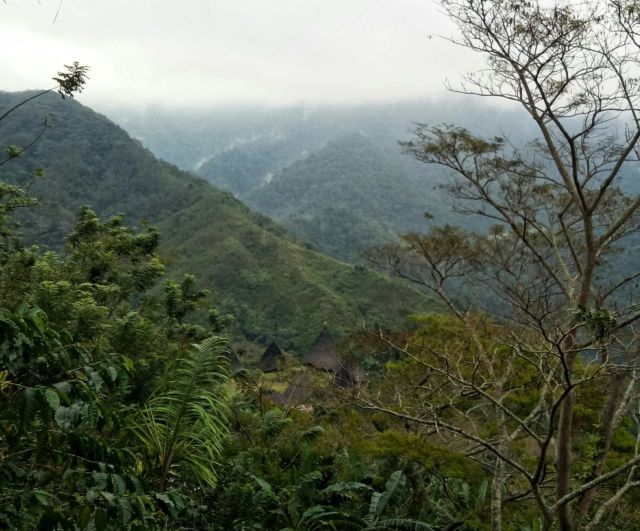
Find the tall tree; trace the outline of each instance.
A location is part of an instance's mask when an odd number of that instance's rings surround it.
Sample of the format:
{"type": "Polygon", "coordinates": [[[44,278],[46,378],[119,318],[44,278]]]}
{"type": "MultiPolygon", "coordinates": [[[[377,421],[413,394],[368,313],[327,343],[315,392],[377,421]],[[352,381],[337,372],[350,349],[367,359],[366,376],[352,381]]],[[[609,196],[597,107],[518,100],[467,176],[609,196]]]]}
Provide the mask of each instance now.
{"type": "Polygon", "coordinates": [[[446,167],[453,176],[448,188],[461,212],[495,220],[496,226],[488,236],[479,236],[448,227],[434,228],[428,235],[407,234],[400,245],[375,250],[371,257],[383,267],[436,293],[446,303],[459,326],[451,342],[421,341],[403,352],[425,373],[414,390],[424,401],[386,404],[369,396],[363,406],[385,410],[469,443],[468,451],[493,469],[493,529],[501,529],[504,490],[512,499],[535,499],[545,530],[557,523],[562,530],[596,529],[640,480],[635,471],[640,461],[637,442],[623,460],[613,447],[616,434],[631,436],[638,406],[638,359],[636,322],[640,316],[633,287],[640,271],[619,258],[620,251],[638,235],[640,195],[624,192],[638,187],[624,179],[625,169],[638,162],[640,132],[639,103],[640,3],[629,0],[553,4],[535,0],[440,0],[441,5],[461,31],[452,41],[485,56],[487,68],[466,76],[454,91],[504,100],[521,106],[537,128],[538,136],[530,144],[516,147],[505,138],[482,138],[455,126],[418,126],[415,139],[404,144],[407,153],[421,161],[446,167]],[[478,312],[491,297],[493,313],[500,313],[499,326],[478,312]],[[449,287],[468,285],[457,298],[451,297],[449,287]],[[585,412],[600,408],[593,423],[586,422],[585,412]]]}

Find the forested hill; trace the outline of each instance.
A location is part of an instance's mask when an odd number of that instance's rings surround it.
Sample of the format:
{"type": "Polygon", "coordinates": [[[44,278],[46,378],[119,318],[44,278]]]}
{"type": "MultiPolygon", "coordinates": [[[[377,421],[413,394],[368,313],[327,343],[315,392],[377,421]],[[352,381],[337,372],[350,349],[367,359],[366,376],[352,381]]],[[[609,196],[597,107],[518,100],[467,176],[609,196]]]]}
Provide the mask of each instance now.
{"type": "Polygon", "coordinates": [[[426,183],[419,184],[409,179],[399,177],[400,172],[397,166],[383,156],[364,135],[356,133],[343,136],[316,152],[290,165],[259,186],[255,187],[242,198],[248,205],[280,222],[293,233],[317,245],[320,250],[343,259],[356,260],[360,253],[383,241],[392,241],[399,232],[424,229],[423,215],[427,205],[436,206],[432,196],[439,193],[426,183]]]}
{"type": "Polygon", "coordinates": [[[423,228],[423,213],[428,210],[437,223],[451,223],[472,228],[470,218],[453,214],[450,199],[437,188],[447,173],[437,167],[424,165],[403,154],[397,141],[409,139],[417,121],[431,124],[456,123],[481,134],[530,139],[532,134],[521,114],[511,109],[449,100],[440,102],[422,101],[372,105],[314,106],[295,106],[279,108],[248,107],[189,110],[163,110],[109,109],[109,114],[160,157],[196,173],[261,212],[281,222],[291,231],[324,252],[342,259],[357,261],[360,252],[371,245],[392,240],[397,233],[423,228]]]}
{"type": "MultiPolygon", "coordinates": [[[[0,168],[0,178],[22,183],[40,166],[46,173],[30,185],[30,192],[41,201],[26,220],[24,231],[32,241],[58,246],[73,223],[78,207],[88,204],[102,217],[122,213],[129,224],[151,223],[160,229],[162,255],[169,263],[171,276],[194,273],[202,286],[212,290],[214,301],[221,310],[233,313],[239,324],[239,331],[250,339],[263,340],[275,338],[288,348],[306,347],[325,322],[336,328],[364,321],[398,325],[411,313],[428,309],[430,301],[410,288],[372,272],[345,264],[305,248],[267,218],[253,212],[232,196],[191,175],[157,159],[111,121],[74,101],[62,100],[56,95],[48,95],[23,106],[2,123],[0,141],[5,145],[27,146],[41,130],[43,117],[51,115],[55,123],[26,154],[0,168]]],[[[0,109],[7,108],[30,93],[0,93],[0,109]]]]}

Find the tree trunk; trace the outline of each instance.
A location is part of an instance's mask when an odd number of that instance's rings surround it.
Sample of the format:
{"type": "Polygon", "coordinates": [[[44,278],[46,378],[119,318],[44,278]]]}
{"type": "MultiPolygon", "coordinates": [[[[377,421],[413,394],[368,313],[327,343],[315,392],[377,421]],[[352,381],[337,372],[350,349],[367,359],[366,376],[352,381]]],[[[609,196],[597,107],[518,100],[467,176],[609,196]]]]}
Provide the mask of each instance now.
{"type": "MultiPolygon", "coordinates": [[[[561,407],[558,430],[558,440],[556,456],[556,469],[557,473],[556,484],[556,499],[560,499],[569,493],[571,488],[571,472],[572,454],[571,450],[572,436],[572,426],[573,414],[575,399],[572,389],[565,398],[561,407]]],[[[561,531],[574,531],[570,504],[567,503],[558,507],[558,519],[561,531]]]]}
{"type": "MultiPolygon", "coordinates": [[[[603,408],[600,424],[600,433],[594,465],[592,472],[587,476],[586,481],[594,479],[603,473],[605,468],[606,463],[613,439],[613,434],[615,427],[614,423],[616,410],[621,398],[621,393],[625,377],[624,373],[620,372],[609,376],[609,380],[607,399],[603,408]]],[[[585,493],[579,503],[578,508],[578,513],[576,517],[576,527],[580,528],[589,512],[595,491],[593,488],[585,493]]]]}
{"type": "Polygon", "coordinates": [[[502,515],[503,489],[505,473],[505,465],[503,460],[497,457],[491,488],[491,527],[492,531],[501,531],[502,527],[502,515]]]}

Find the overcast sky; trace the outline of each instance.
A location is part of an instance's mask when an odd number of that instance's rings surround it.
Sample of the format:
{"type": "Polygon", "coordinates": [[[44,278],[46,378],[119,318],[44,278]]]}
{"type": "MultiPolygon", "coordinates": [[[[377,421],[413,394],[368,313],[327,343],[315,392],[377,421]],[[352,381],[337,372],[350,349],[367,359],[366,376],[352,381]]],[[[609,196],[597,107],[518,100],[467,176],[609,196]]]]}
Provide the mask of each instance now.
{"type": "Polygon", "coordinates": [[[366,102],[442,96],[444,78],[456,79],[479,59],[438,38],[428,39],[431,33],[453,34],[454,28],[431,0],[64,0],[56,20],[59,0],[0,0],[0,91],[45,87],[61,65],[75,60],[91,66],[91,79],[81,101],[99,107],[115,104],[194,106],[231,103],[260,103],[273,104],[339,102],[366,102]]]}

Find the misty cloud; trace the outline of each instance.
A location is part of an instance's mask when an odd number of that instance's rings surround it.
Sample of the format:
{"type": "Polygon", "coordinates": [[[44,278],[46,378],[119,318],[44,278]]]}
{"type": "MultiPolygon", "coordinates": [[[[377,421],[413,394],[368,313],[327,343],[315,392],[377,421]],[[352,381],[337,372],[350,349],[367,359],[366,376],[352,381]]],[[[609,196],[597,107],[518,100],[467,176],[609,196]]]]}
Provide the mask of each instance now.
{"type": "Polygon", "coordinates": [[[445,77],[455,79],[478,63],[477,57],[429,34],[451,34],[455,29],[432,2],[423,0],[194,0],[187,2],[156,0],[94,2],[87,0],[65,0],[54,24],[59,0],[12,0],[0,4],[0,45],[5,52],[0,58],[4,91],[43,87],[62,64],[77,60],[92,67],[91,80],[81,101],[99,107],[116,104],[190,106],[231,103],[284,104],[306,102],[365,102],[443,96],[445,77]]]}

